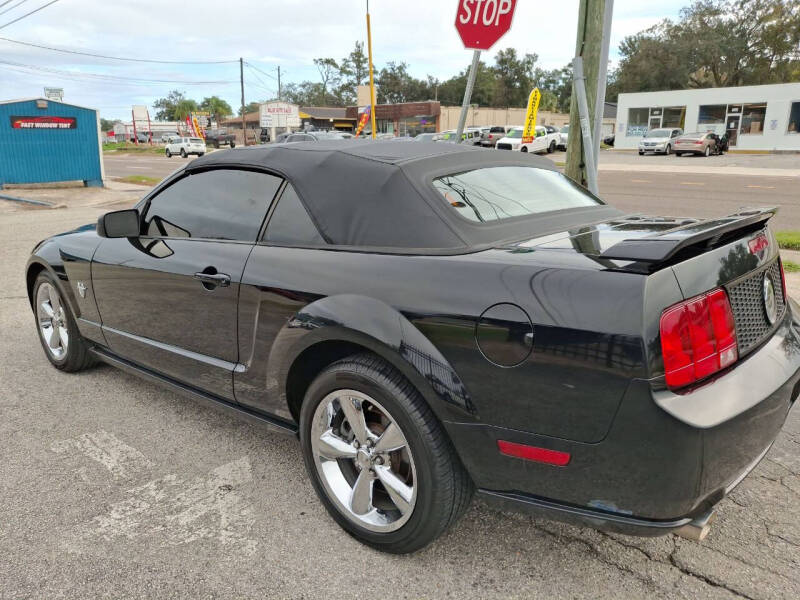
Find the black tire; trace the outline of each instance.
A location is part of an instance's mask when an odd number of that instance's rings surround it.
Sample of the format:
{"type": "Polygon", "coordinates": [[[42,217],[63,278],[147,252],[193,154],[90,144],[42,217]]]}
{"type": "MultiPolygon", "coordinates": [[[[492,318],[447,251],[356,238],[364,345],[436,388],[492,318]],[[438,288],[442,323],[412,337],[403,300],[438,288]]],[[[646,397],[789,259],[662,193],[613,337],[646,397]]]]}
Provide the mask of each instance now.
{"type": "Polygon", "coordinates": [[[187,154],[185,149],[183,148],[181,148],[180,152],[180,156],[183,158],[187,158],[188,155],[187,154]]]}
{"type": "Polygon", "coordinates": [[[34,308],[34,317],[38,336],[46,356],[53,366],[60,370],[67,372],[76,372],[87,368],[94,364],[95,360],[89,351],[89,346],[80,334],[75,320],[59,286],[51,275],[46,271],[42,271],[35,281],[33,289],[34,308]],[[37,300],[40,287],[45,284],[50,286],[59,294],[63,311],[63,319],[68,335],[69,340],[64,356],[57,358],[50,349],[41,331],[39,317],[37,313],[37,300]]]}
{"type": "Polygon", "coordinates": [[[220,145],[219,141],[215,141],[213,145],[215,149],[217,149],[221,146],[220,145]]]}
{"type": "Polygon", "coordinates": [[[548,145],[547,153],[552,153],[555,151],[556,147],[556,146],[555,142],[551,142],[549,146],[548,145]]]}
{"type": "Polygon", "coordinates": [[[196,154],[198,155],[196,156],[201,157],[205,154],[201,152],[201,153],[196,154]]]}
{"type": "Polygon", "coordinates": [[[172,154],[170,150],[168,149],[166,149],[165,154],[167,158],[171,158],[172,156],[172,154]]]}
{"type": "Polygon", "coordinates": [[[706,146],[706,147],[703,153],[703,156],[707,158],[710,157],[711,153],[710,146],[706,146]]]}
{"type": "Polygon", "coordinates": [[[235,148],[236,145],[234,141],[230,142],[230,148],[235,148]]]}
{"type": "Polygon", "coordinates": [[[675,154],[676,157],[682,157],[684,153],[676,151],[675,154]]]}
{"type": "Polygon", "coordinates": [[[672,149],[670,144],[667,144],[666,148],[665,149],[665,155],[669,156],[672,153],[672,149]]]}
{"type": "Polygon", "coordinates": [[[644,152],[640,151],[638,152],[639,156],[643,156],[644,154],[644,152]]]}
{"type": "Polygon", "coordinates": [[[455,523],[468,507],[472,497],[473,485],[450,441],[434,414],[415,388],[393,367],[378,357],[370,354],[361,354],[345,358],[329,366],[314,379],[305,396],[300,415],[300,438],[306,469],[319,498],[331,516],[342,528],[359,541],[381,551],[399,554],[415,552],[431,543],[455,523]],[[409,519],[396,530],[385,532],[371,531],[350,519],[329,497],[320,479],[310,441],[312,422],[318,405],[329,393],[343,389],[354,390],[370,396],[387,409],[404,434],[416,466],[416,503],[409,519]]]}
{"type": "Polygon", "coordinates": [[[523,146],[520,150],[521,152],[526,153],[528,152],[528,150],[527,146],[523,146]]]}

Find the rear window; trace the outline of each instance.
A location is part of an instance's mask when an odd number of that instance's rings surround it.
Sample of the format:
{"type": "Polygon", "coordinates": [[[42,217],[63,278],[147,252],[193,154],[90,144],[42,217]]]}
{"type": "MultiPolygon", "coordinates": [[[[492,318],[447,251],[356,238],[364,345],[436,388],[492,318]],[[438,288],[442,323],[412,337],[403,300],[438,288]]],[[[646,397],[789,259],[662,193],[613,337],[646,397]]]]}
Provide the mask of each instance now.
{"type": "Polygon", "coordinates": [[[483,168],[433,179],[433,185],[445,201],[464,218],[478,222],[487,222],[566,209],[602,205],[601,201],[592,196],[559,172],[523,166],[504,166],[483,168]]]}
{"type": "Polygon", "coordinates": [[[193,143],[203,143],[203,140],[200,138],[190,138],[190,142],[193,143]]]}
{"type": "Polygon", "coordinates": [[[503,127],[493,127],[490,129],[490,133],[503,133],[505,132],[505,128],[503,127]]]}

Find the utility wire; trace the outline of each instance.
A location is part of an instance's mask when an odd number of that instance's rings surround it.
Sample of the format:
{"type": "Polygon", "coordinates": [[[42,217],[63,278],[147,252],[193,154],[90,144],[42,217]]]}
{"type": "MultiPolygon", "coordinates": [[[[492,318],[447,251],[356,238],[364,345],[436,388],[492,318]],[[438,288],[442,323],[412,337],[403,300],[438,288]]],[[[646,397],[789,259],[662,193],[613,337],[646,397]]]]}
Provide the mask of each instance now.
{"type": "MultiPolygon", "coordinates": [[[[275,90],[266,86],[268,85],[258,75],[255,71],[252,71],[252,74],[262,85],[255,84],[256,86],[269,93],[274,95],[275,90]]],[[[252,70],[252,66],[247,63],[245,63],[248,67],[252,70]]]]}
{"type": "Polygon", "coordinates": [[[44,72],[71,78],[79,78],[109,81],[128,81],[142,83],[172,83],[188,85],[209,85],[238,83],[238,81],[230,80],[202,81],[191,81],[176,79],[156,79],[124,77],[106,74],[71,71],[66,71],[54,68],[31,65],[10,61],[0,60],[0,64],[7,65],[18,70],[23,69],[23,70],[44,72]]]}
{"type": "Polygon", "coordinates": [[[132,62],[167,64],[224,64],[237,63],[239,60],[197,61],[180,61],[121,57],[119,57],[90,52],[86,52],[59,48],[23,41],[0,37],[0,40],[20,45],[69,54],[114,60],[132,62]]]}
{"type": "Polygon", "coordinates": [[[277,81],[277,77],[257,67],[246,61],[245,60],[245,64],[261,73],[266,76],[271,78],[277,81]]]}
{"type": "Polygon", "coordinates": [[[34,14],[55,3],[60,0],[52,0],[44,5],[17,18],[2,25],[0,25],[0,30],[1,30],[25,18],[34,14]]]}
{"type": "MultiPolygon", "coordinates": [[[[12,6],[1,12],[0,11],[0,15],[2,15],[14,9],[27,1],[28,0],[20,0],[18,3],[12,6]]],[[[6,4],[13,0],[7,0],[9,1],[2,3],[4,4],[0,4],[0,8],[6,4]]]]}
{"type": "Polygon", "coordinates": [[[5,0],[4,2],[0,3],[0,8],[8,4],[14,0],[5,0]]]}

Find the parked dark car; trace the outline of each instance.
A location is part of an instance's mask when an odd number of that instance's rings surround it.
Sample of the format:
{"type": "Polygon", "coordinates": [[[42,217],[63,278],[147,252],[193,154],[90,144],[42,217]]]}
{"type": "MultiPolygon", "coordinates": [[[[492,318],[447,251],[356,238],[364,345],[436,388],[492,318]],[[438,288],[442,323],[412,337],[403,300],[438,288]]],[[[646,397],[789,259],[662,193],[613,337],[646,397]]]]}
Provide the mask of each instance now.
{"type": "Polygon", "coordinates": [[[558,172],[550,161],[517,152],[492,152],[458,144],[322,141],[243,148],[199,157],[164,180],[131,209],[106,213],[96,223],[39,242],[27,263],[25,276],[36,327],[47,358],[61,371],[79,371],[99,360],[298,438],[313,487],[333,518],[356,539],[387,552],[413,552],[435,539],[466,510],[474,491],[488,501],[594,527],[642,535],[679,534],[701,538],[714,507],[760,462],[780,430],[800,388],[800,327],[796,304],[787,298],[776,241],[767,224],[775,209],[754,209],[707,221],[626,215],[596,198],[558,172]]]}
{"type": "Polygon", "coordinates": [[[212,130],[210,129],[205,132],[205,140],[207,145],[216,148],[218,148],[223,145],[227,145],[233,148],[236,146],[236,138],[234,134],[228,133],[226,129],[222,129],[212,130]]]}

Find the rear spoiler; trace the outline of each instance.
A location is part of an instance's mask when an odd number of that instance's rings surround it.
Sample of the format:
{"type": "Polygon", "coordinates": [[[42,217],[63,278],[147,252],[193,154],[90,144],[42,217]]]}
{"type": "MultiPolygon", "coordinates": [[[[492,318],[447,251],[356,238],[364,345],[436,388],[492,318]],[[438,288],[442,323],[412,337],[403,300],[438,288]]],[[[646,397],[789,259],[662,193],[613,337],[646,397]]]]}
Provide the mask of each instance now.
{"type": "Polygon", "coordinates": [[[599,256],[604,259],[633,261],[644,263],[664,263],[675,257],[679,252],[694,248],[700,250],[718,245],[724,240],[742,236],[761,227],[777,213],[777,207],[744,209],[737,213],[723,218],[689,223],[654,235],[639,238],[627,239],[614,245],[599,256]]]}

